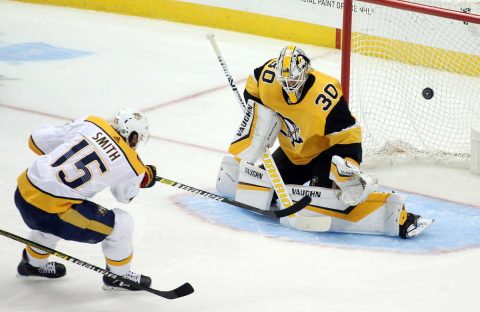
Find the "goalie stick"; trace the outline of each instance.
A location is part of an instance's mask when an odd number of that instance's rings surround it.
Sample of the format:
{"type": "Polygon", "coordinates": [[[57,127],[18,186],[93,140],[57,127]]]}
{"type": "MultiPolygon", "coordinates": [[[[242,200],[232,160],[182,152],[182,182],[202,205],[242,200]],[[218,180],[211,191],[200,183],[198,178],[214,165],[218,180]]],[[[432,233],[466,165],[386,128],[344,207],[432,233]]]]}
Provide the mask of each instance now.
{"type": "MultiPolygon", "coordinates": [[[[267,147],[264,152],[262,157],[264,165],[272,183],[274,189],[282,206],[286,208],[290,207],[293,203],[286,189],[285,185],[270,153],[267,147]]],[[[246,105],[234,82],[233,77],[230,73],[227,65],[216,42],[214,33],[209,33],[211,34],[207,34],[207,38],[210,42],[216,54],[222,68],[231,88],[235,95],[238,103],[241,107],[245,113],[246,105]]]]}
{"type": "Polygon", "coordinates": [[[270,217],[276,218],[280,218],[285,217],[289,215],[294,214],[302,209],[310,203],[311,199],[308,195],[303,197],[297,202],[291,206],[287,208],[281,210],[275,211],[270,211],[262,210],[252,206],[221,196],[202,190],[171,180],[158,176],[155,178],[158,182],[194,193],[203,197],[226,203],[240,208],[248,210],[252,212],[270,217]]]}
{"type": "Polygon", "coordinates": [[[189,295],[195,291],[189,283],[185,283],[175,289],[167,291],[162,291],[150,288],[134,281],[128,280],[109,271],[83,261],[76,258],[42,245],[29,240],[6,231],[0,229],[0,234],[6,237],[39,249],[65,260],[79,265],[83,267],[112,278],[120,280],[124,283],[133,285],[137,288],[151,293],[167,299],[174,299],[189,295]]]}
{"type": "MultiPolygon", "coordinates": [[[[286,207],[290,206],[293,202],[289,194],[272,156],[267,149],[263,156],[263,162],[266,170],[271,180],[278,197],[282,205],[286,207]]],[[[299,230],[315,232],[325,232],[329,230],[331,226],[331,217],[327,216],[319,216],[311,217],[296,213],[294,218],[288,218],[285,222],[294,228],[299,230]]]]}
{"type": "MultiPolygon", "coordinates": [[[[287,209],[292,205],[293,201],[287,191],[286,187],[270,152],[267,148],[263,154],[262,159],[265,167],[281,205],[287,209]]],[[[289,224],[296,229],[307,231],[329,231],[331,224],[331,218],[327,216],[310,217],[299,215],[290,214],[293,219],[294,215],[296,219],[289,220],[289,224]]],[[[210,42],[215,52],[226,77],[232,90],[235,94],[237,101],[245,113],[246,105],[235,84],[232,76],[217,44],[213,33],[209,33],[206,37],[210,42]]]]}

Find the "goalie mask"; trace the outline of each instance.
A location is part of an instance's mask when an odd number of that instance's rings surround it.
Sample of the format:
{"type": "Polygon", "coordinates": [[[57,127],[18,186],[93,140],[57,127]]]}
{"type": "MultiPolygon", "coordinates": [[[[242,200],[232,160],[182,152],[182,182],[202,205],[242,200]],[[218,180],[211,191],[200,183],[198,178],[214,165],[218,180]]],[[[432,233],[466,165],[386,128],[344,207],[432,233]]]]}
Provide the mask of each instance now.
{"type": "Polygon", "coordinates": [[[113,121],[111,125],[127,142],[133,149],[137,149],[139,142],[144,144],[148,141],[149,135],[149,126],[148,121],[144,114],[139,111],[135,110],[131,108],[123,108],[116,114],[113,121]],[[137,135],[135,138],[135,132],[137,135]]]}
{"type": "Polygon", "coordinates": [[[295,46],[286,46],[281,52],[278,58],[277,71],[277,78],[283,89],[287,94],[291,103],[295,103],[300,99],[304,85],[308,78],[308,76],[311,70],[310,60],[306,55],[304,51],[295,46]]]}

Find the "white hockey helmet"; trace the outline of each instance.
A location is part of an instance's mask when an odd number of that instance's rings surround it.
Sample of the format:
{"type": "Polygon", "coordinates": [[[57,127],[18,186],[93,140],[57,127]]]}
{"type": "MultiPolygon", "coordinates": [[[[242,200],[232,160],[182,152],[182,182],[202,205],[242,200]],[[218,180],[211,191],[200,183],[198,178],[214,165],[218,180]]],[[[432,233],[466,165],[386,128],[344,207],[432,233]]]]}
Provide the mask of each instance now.
{"type": "Polygon", "coordinates": [[[134,150],[138,147],[138,143],[146,144],[148,140],[149,136],[149,124],[147,119],[145,115],[141,112],[137,110],[128,107],[120,110],[116,114],[111,125],[127,142],[134,150]],[[137,133],[138,137],[136,142],[131,141],[131,136],[133,133],[137,133]]]}
{"type": "Polygon", "coordinates": [[[310,59],[308,58],[303,50],[293,45],[289,45],[282,49],[278,58],[277,69],[277,79],[288,96],[291,103],[295,103],[300,99],[304,85],[308,78],[311,68],[310,59]]]}

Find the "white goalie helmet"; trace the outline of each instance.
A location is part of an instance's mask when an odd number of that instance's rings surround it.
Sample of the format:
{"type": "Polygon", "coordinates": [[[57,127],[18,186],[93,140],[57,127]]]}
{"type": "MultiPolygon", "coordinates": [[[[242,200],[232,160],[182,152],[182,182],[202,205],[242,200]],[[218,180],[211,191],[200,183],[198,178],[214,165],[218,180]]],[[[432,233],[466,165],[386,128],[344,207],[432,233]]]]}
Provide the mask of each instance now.
{"type": "Polygon", "coordinates": [[[277,79],[288,96],[291,103],[295,103],[301,98],[302,91],[311,69],[310,59],[306,55],[304,51],[296,46],[290,45],[283,48],[278,58],[277,69],[277,79]]]}
{"type": "Polygon", "coordinates": [[[148,140],[149,136],[149,124],[147,119],[145,115],[141,112],[137,110],[128,107],[124,108],[117,112],[111,125],[127,142],[132,148],[136,149],[140,143],[146,144],[148,140]],[[135,132],[139,135],[137,141],[132,144],[130,136],[135,132]]]}

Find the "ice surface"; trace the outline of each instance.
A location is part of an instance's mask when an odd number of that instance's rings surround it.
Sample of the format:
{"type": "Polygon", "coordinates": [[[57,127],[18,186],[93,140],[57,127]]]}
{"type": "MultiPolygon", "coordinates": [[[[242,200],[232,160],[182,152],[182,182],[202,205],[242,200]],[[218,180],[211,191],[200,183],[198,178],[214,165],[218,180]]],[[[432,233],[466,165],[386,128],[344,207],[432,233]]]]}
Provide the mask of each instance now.
{"type": "MultiPolygon", "coordinates": [[[[93,200],[109,208],[120,207],[129,211],[136,220],[134,269],[152,276],[155,289],[171,289],[188,280],[197,291],[190,296],[172,302],[147,293],[106,292],[101,290],[101,275],[67,262],[68,276],[58,281],[43,281],[18,278],[15,271],[21,255],[22,244],[0,237],[0,311],[194,311],[199,312],[276,311],[479,311],[480,251],[477,247],[480,177],[463,170],[420,165],[371,169],[384,186],[435,197],[435,206],[421,206],[427,213],[430,209],[439,215],[430,232],[442,243],[454,244],[457,237],[458,247],[443,251],[422,249],[422,242],[429,239],[427,230],[423,239],[406,241],[381,238],[382,248],[369,248],[347,235],[329,234],[338,243],[322,244],[292,239],[297,234],[267,235],[260,229],[246,230],[199,215],[188,205],[205,204],[205,200],[195,198],[180,190],[163,185],[145,190],[129,205],[117,204],[108,192],[98,194],[93,200]],[[397,252],[392,246],[408,245],[407,249],[421,252],[397,252]],[[463,202],[460,206],[448,201],[463,202]]],[[[44,60],[0,60],[0,173],[0,194],[3,200],[0,210],[0,228],[22,236],[28,233],[13,203],[16,178],[35,157],[26,144],[30,132],[41,124],[59,124],[84,115],[94,114],[108,118],[121,106],[135,106],[147,112],[151,124],[152,136],[147,146],[140,150],[144,162],[156,164],[161,175],[202,189],[213,190],[218,165],[240,119],[240,110],[205,35],[213,29],[155,20],[55,7],[0,1],[0,49],[28,43],[40,43],[49,47],[44,60]],[[89,53],[55,60],[49,59],[59,49],[89,53]]],[[[216,30],[218,42],[231,71],[241,89],[250,71],[276,55],[287,42],[216,30]]],[[[339,77],[339,51],[304,45],[317,69],[339,77]]],[[[61,241],[58,250],[99,266],[104,264],[100,246],[61,241]]],[[[230,221],[234,222],[238,216],[232,212],[230,221]]],[[[242,212],[243,218],[257,218],[242,212]]]]}

